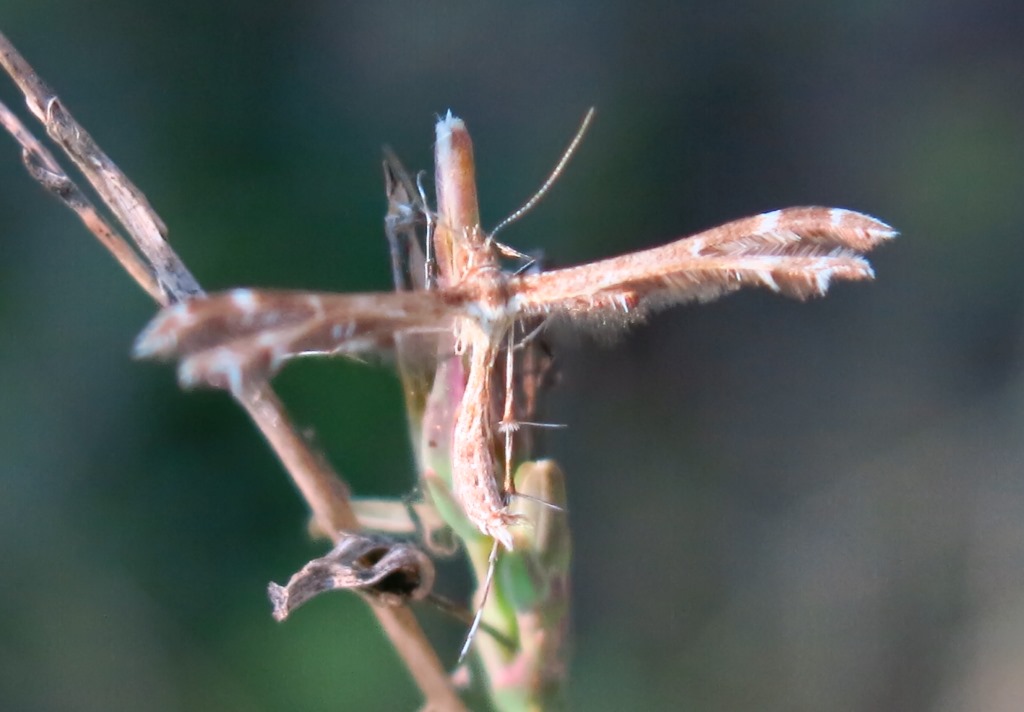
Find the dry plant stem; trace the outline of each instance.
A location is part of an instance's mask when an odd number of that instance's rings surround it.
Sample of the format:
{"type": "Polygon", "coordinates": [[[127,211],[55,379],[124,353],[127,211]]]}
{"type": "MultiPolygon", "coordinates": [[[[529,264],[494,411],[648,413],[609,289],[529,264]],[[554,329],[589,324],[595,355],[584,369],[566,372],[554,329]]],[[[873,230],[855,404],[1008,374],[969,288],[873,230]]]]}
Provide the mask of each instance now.
{"type": "MultiPolygon", "coordinates": [[[[335,544],[340,540],[339,533],[345,530],[358,530],[359,524],[352,509],[347,487],[293,427],[276,395],[265,383],[243,398],[238,399],[272,447],[310,507],[319,527],[330,534],[335,544]]],[[[460,710],[465,708],[452,687],[438,657],[411,610],[407,606],[393,607],[370,602],[370,607],[423,693],[428,705],[441,710],[460,710]]]]}
{"type": "MultiPolygon", "coordinates": [[[[25,95],[28,107],[73,161],[122,224],[154,269],[162,290],[154,289],[147,270],[127,266],[135,262],[122,260],[124,242],[94,210],[82,221],[126,268],[131,276],[163,306],[203,294],[202,289],[162,236],[167,231],[142,194],[110,160],[64,108],[55,95],[0,32],[0,63],[25,95]]],[[[320,527],[337,541],[339,531],[359,528],[344,484],[320,456],[313,453],[308,443],[298,434],[273,391],[264,383],[248,390],[237,398],[270,444],[309,505],[320,527]]],[[[427,707],[452,711],[465,709],[438,658],[409,608],[371,605],[372,610],[426,698],[427,707]]],[[[71,184],[54,160],[22,126],[5,121],[4,126],[49,175],[62,176],[71,184]]],[[[48,188],[47,182],[30,166],[30,172],[48,188]]],[[[73,203],[65,200],[80,215],[73,203]]]]}
{"type": "Polygon", "coordinates": [[[25,95],[28,108],[45,127],[49,136],[65,151],[135,241],[139,249],[153,268],[161,286],[174,301],[181,301],[183,297],[199,295],[202,291],[195,279],[163,238],[166,228],[144,196],[96,144],[91,137],[66,111],[53,91],[35,72],[4,35],[0,32],[0,63],[25,95]]]}
{"type": "MultiPolygon", "coordinates": [[[[472,319],[463,319],[456,327],[461,348],[468,350],[468,378],[457,414],[452,443],[452,475],[453,493],[467,516],[481,532],[496,539],[509,551],[512,547],[512,535],[509,528],[516,521],[506,512],[505,495],[499,487],[493,449],[490,383],[493,363],[502,343],[493,337],[501,328],[488,328],[472,319]]],[[[438,212],[437,241],[442,276],[457,285],[464,285],[475,277],[495,273],[499,267],[480,226],[472,142],[463,122],[450,114],[436,124],[435,167],[438,212]],[[446,262],[445,251],[450,248],[451,260],[446,262]]]]}
{"type": "Polygon", "coordinates": [[[318,526],[337,543],[339,531],[357,531],[360,527],[351,505],[348,488],[329,467],[322,457],[312,451],[311,446],[291,425],[283,405],[268,384],[262,384],[242,394],[238,401],[257,425],[293,479],[300,492],[309,505],[318,526]]]}
{"type": "MultiPolygon", "coordinates": [[[[462,319],[455,330],[461,348],[468,351],[466,382],[456,414],[451,445],[452,492],[467,518],[481,531],[495,540],[465,541],[479,584],[474,599],[476,613],[459,656],[460,661],[465,657],[481,624],[515,638],[515,622],[508,616],[499,591],[493,591],[499,544],[507,550],[513,549],[513,536],[510,528],[517,520],[507,512],[506,494],[499,486],[492,422],[492,375],[496,354],[505,345],[489,329],[472,319],[462,319]]],[[[464,124],[450,114],[436,124],[435,168],[438,214],[436,240],[442,283],[461,285],[499,269],[495,255],[489,251],[490,239],[485,237],[480,226],[472,141],[464,124]]],[[[478,649],[492,690],[501,666],[516,653],[489,640],[478,649]]]]}
{"type": "Polygon", "coordinates": [[[436,127],[435,166],[435,176],[438,222],[435,232],[434,244],[443,286],[457,283],[465,278],[471,261],[471,243],[479,243],[483,238],[480,226],[472,143],[462,121],[452,116],[450,112],[447,117],[439,121],[436,127]]]}
{"type": "Polygon", "coordinates": [[[115,258],[136,282],[155,300],[163,304],[162,293],[151,270],[117,231],[113,229],[99,213],[91,202],[67,175],[53,156],[24,126],[18,117],[0,101],[0,125],[9,132],[22,147],[23,162],[31,176],[75,212],[86,227],[115,258]]]}

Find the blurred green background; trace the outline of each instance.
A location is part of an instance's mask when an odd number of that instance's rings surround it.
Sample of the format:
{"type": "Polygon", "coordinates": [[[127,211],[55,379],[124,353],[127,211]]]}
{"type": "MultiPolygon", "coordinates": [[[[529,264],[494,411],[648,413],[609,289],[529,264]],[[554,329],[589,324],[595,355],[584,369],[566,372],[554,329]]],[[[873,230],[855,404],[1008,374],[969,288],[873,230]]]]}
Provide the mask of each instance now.
{"type": "MultiPolygon", "coordinates": [[[[552,336],[562,373],[545,415],[572,427],[545,437],[545,452],[558,458],[569,477],[575,560],[574,658],[570,696],[574,709],[815,710],[1019,710],[1024,704],[1024,386],[1021,379],[1024,240],[1024,13],[1018,2],[437,2],[328,3],[1,0],[0,25],[112,157],[136,180],[169,226],[173,244],[207,289],[246,285],[352,290],[389,289],[379,148],[390,143],[410,168],[430,168],[433,118],[450,108],[467,121],[475,140],[483,221],[493,226],[539,186],[591,104],[599,114],[582,150],[544,203],[502,237],[522,250],[543,248],[553,265],[571,264],[648,246],[738,217],[794,204],[839,205],[875,214],[903,231],[900,240],[872,256],[877,283],[839,286],[826,299],[803,305],[752,291],[709,306],[674,309],[613,343],[557,332],[552,336]]],[[[223,393],[180,393],[170,367],[130,361],[127,349],[154,307],[65,210],[27,179],[12,141],[0,136],[0,708],[7,710],[410,710],[419,697],[363,605],[342,594],[319,599],[281,626],[272,622],[264,590],[325,548],[307,539],[304,507],[254,428],[223,393]]],[[[291,408],[361,495],[400,496],[413,482],[398,383],[388,369],[337,362],[293,365],[277,381],[291,408]]],[[[451,663],[462,631],[426,610],[423,616],[451,663]]],[[[21,98],[5,78],[0,98],[21,111],[21,98]]]]}

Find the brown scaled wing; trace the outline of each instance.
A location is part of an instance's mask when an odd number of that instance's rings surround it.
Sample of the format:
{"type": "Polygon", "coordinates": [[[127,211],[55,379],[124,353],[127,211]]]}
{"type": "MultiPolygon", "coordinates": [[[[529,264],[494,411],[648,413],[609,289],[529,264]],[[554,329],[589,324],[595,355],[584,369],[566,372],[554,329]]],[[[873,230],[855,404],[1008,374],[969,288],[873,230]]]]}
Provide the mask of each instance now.
{"type": "Polygon", "coordinates": [[[237,289],[181,303],[163,310],[137,338],[133,355],[142,358],[180,358],[179,379],[183,386],[207,385],[240,393],[248,384],[273,375],[288,358],[299,355],[324,354],[360,355],[392,348],[396,332],[450,330],[456,317],[463,312],[461,304],[439,292],[421,292],[346,294],[244,289],[237,289]]]}

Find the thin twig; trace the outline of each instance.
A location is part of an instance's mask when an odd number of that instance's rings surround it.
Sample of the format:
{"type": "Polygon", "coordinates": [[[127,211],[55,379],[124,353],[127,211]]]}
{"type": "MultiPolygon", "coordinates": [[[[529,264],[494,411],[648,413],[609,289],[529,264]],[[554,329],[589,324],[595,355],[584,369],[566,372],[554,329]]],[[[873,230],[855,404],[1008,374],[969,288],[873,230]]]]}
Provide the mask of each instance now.
{"type": "MultiPolygon", "coordinates": [[[[4,106],[3,126],[22,146],[30,174],[73,209],[104,246],[111,251],[134,279],[161,305],[203,295],[201,287],[164,238],[167,230],[144,196],[96,144],[2,33],[0,33],[0,63],[25,95],[28,107],[79,169],[126,230],[152,268],[152,273],[90,204],[49,153],[4,106]]],[[[237,398],[276,453],[310,507],[319,527],[338,541],[340,531],[358,529],[358,522],[352,509],[347,486],[304,438],[299,435],[269,384],[260,384],[237,398]]],[[[465,710],[437,656],[409,608],[370,605],[375,615],[420,688],[430,709],[465,710]]]]}
{"type": "Polygon", "coordinates": [[[28,108],[44,126],[48,134],[76,165],[128,233],[155,271],[158,282],[172,300],[177,301],[203,293],[198,283],[164,239],[167,229],[141,192],[105,154],[86,131],[70,116],[53,91],[35,72],[4,35],[0,32],[0,63],[24,94],[28,108]]]}
{"type": "Polygon", "coordinates": [[[89,231],[93,233],[129,274],[154,300],[163,303],[163,297],[153,272],[121,235],[103,218],[89,199],[69,177],[47,148],[40,143],[27,129],[20,120],[7,106],[0,102],[0,123],[22,147],[22,160],[31,176],[75,212],[89,231]]]}

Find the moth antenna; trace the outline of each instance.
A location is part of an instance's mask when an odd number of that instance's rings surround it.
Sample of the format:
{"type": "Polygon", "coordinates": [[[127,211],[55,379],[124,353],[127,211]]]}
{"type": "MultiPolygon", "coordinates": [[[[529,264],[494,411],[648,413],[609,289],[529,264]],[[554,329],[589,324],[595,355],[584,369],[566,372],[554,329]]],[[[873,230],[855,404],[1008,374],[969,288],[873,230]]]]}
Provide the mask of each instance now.
{"type": "Polygon", "coordinates": [[[532,209],[544,196],[559,177],[581,142],[592,121],[595,111],[592,106],[587,112],[576,134],[552,172],[536,193],[522,206],[498,224],[490,233],[492,239],[495,234],[520,218],[532,209]]]}
{"type": "Polygon", "coordinates": [[[462,664],[468,652],[477,631],[480,627],[485,603],[486,603],[492,585],[495,572],[499,546],[499,541],[495,539],[489,556],[487,573],[485,579],[480,603],[476,611],[465,641],[460,653],[456,665],[462,664]]]}
{"type": "Polygon", "coordinates": [[[435,225],[433,214],[429,207],[423,182],[425,171],[418,171],[416,178],[416,184],[422,205],[426,222],[425,241],[425,259],[424,263],[425,277],[425,288],[429,290],[436,288],[437,276],[437,266],[434,254],[433,240],[435,225]]]}

